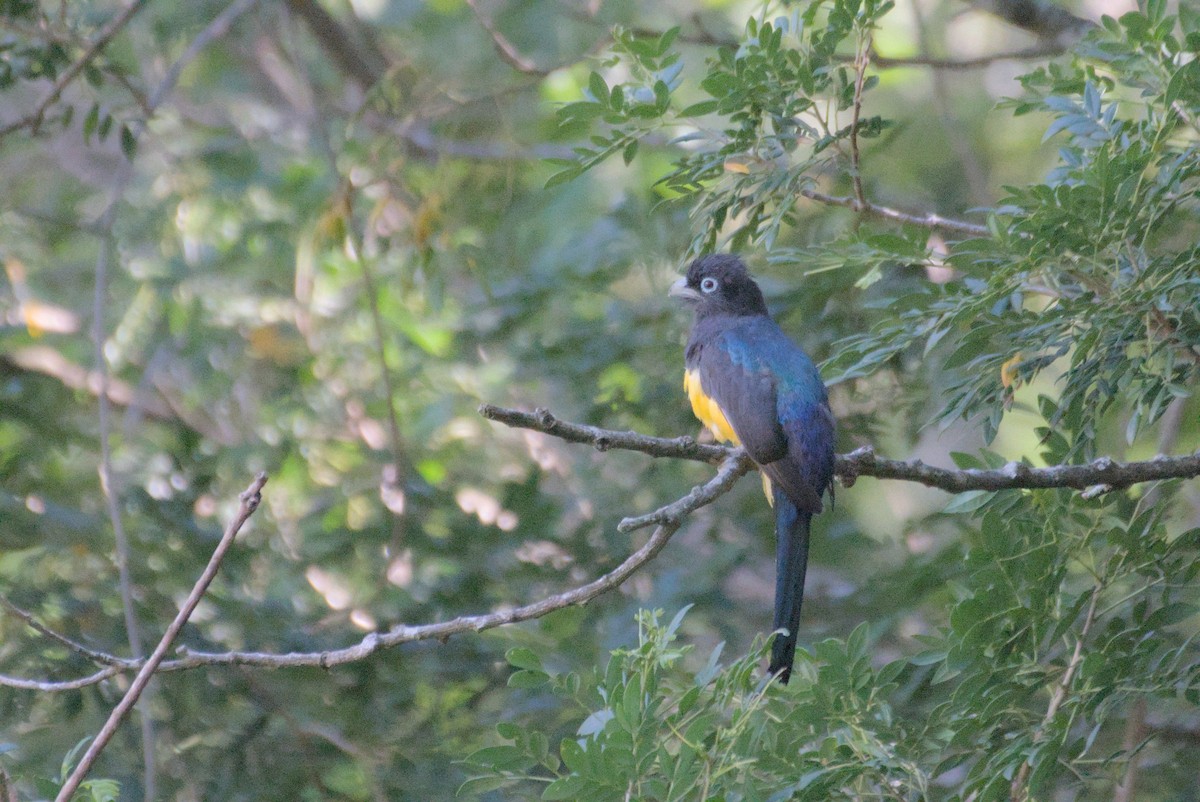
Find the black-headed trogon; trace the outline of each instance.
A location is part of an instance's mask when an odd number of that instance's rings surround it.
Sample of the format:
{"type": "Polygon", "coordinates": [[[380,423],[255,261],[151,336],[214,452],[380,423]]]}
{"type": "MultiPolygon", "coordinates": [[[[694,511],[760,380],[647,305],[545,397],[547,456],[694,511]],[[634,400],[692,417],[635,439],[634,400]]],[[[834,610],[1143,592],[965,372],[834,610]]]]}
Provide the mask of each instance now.
{"type": "Polygon", "coordinates": [[[805,581],[811,517],[822,510],[822,494],[832,490],[835,426],[825,387],[811,358],[789,338],[770,316],[761,291],[738,256],[721,254],[698,257],[670,292],[695,308],[695,318],[686,349],[684,386],[695,415],[718,439],[743,446],[764,475],[764,487],[775,511],[777,539],[775,613],[774,628],[787,631],[774,640],[769,670],[786,684],[793,665],[805,581]]]}

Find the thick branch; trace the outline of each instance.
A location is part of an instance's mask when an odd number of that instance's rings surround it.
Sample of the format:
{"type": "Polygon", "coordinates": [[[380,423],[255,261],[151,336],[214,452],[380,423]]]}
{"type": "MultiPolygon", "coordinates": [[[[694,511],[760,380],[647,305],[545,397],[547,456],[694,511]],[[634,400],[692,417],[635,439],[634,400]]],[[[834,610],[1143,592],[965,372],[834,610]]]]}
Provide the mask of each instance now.
{"type": "MultiPolygon", "coordinates": [[[[927,465],[919,460],[900,461],[877,457],[871,447],[863,447],[849,454],[836,456],[835,472],[848,485],[860,476],[916,482],[952,493],[982,490],[1069,488],[1084,490],[1098,486],[1119,488],[1150,481],[1200,476],[1200,452],[1181,457],[1159,457],[1148,461],[1120,463],[1104,457],[1085,465],[1061,465],[1039,468],[1012,461],[999,469],[949,469],[927,465]]],[[[602,451],[614,448],[641,452],[654,456],[713,462],[742,451],[725,446],[700,444],[690,437],[658,438],[634,432],[621,432],[558,420],[547,410],[539,409],[531,413],[484,404],[478,410],[483,417],[515,427],[539,431],[572,442],[591,444],[602,451]]]]}

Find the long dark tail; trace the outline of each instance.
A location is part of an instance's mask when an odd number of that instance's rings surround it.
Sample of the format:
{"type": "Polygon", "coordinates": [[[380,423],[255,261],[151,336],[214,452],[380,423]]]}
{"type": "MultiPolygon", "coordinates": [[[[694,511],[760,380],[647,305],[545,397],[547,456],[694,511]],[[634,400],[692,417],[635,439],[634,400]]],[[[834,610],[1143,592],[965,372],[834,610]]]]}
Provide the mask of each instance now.
{"type": "Polygon", "coordinates": [[[786,684],[790,676],[794,660],[808,557],[810,525],[812,513],[799,510],[779,489],[773,493],[776,516],[777,555],[774,629],[786,629],[786,634],[777,635],[773,643],[769,671],[779,677],[780,682],[786,684]]]}

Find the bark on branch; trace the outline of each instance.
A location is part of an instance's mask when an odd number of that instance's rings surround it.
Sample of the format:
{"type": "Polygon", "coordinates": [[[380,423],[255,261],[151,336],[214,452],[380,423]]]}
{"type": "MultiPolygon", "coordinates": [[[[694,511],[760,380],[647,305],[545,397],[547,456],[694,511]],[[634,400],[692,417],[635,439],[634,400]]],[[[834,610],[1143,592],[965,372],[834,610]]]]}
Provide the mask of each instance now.
{"type": "MultiPolygon", "coordinates": [[[[1158,457],[1147,461],[1120,463],[1104,456],[1088,464],[1039,467],[1013,461],[998,469],[950,469],[927,465],[920,460],[901,461],[878,457],[869,445],[836,457],[835,472],[848,486],[861,476],[917,482],[952,493],[985,490],[1067,488],[1090,491],[1101,488],[1106,491],[1145,482],[1200,476],[1200,452],[1178,457],[1158,457]]],[[[711,462],[742,453],[740,449],[718,445],[700,444],[690,437],[660,438],[633,432],[612,431],[593,426],[562,421],[543,408],[531,413],[484,404],[478,410],[483,417],[514,427],[535,430],[572,442],[590,444],[602,451],[614,448],[641,452],[657,457],[669,457],[711,462]]]]}

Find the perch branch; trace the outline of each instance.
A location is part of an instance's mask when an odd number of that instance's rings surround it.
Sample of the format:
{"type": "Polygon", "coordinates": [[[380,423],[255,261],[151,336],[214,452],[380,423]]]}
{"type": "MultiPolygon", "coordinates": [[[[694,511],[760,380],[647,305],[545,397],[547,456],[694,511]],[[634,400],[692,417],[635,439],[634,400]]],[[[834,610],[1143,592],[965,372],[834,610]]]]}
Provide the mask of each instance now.
{"type": "MultiPolygon", "coordinates": [[[[1039,468],[1016,462],[994,469],[949,469],[927,465],[920,460],[892,460],[876,456],[872,448],[867,446],[836,457],[835,472],[847,485],[860,476],[916,482],[952,493],[984,490],[1068,488],[1083,490],[1103,485],[1111,489],[1152,481],[1200,476],[1200,452],[1178,457],[1158,457],[1147,461],[1120,463],[1106,457],[1081,465],[1059,465],[1039,468]]],[[[741,451],[727,446],[700,444],[690,437],[660,438],[633,432],[621,432],[559,420],[547,410],[539,409],[532,413],[484,404],[478,409],[483,417],[514,427],[535,430],[572,442],[590,444],[603,451],[615,448],[636,451],[654,456],[714,462],[741,451]]]]}

